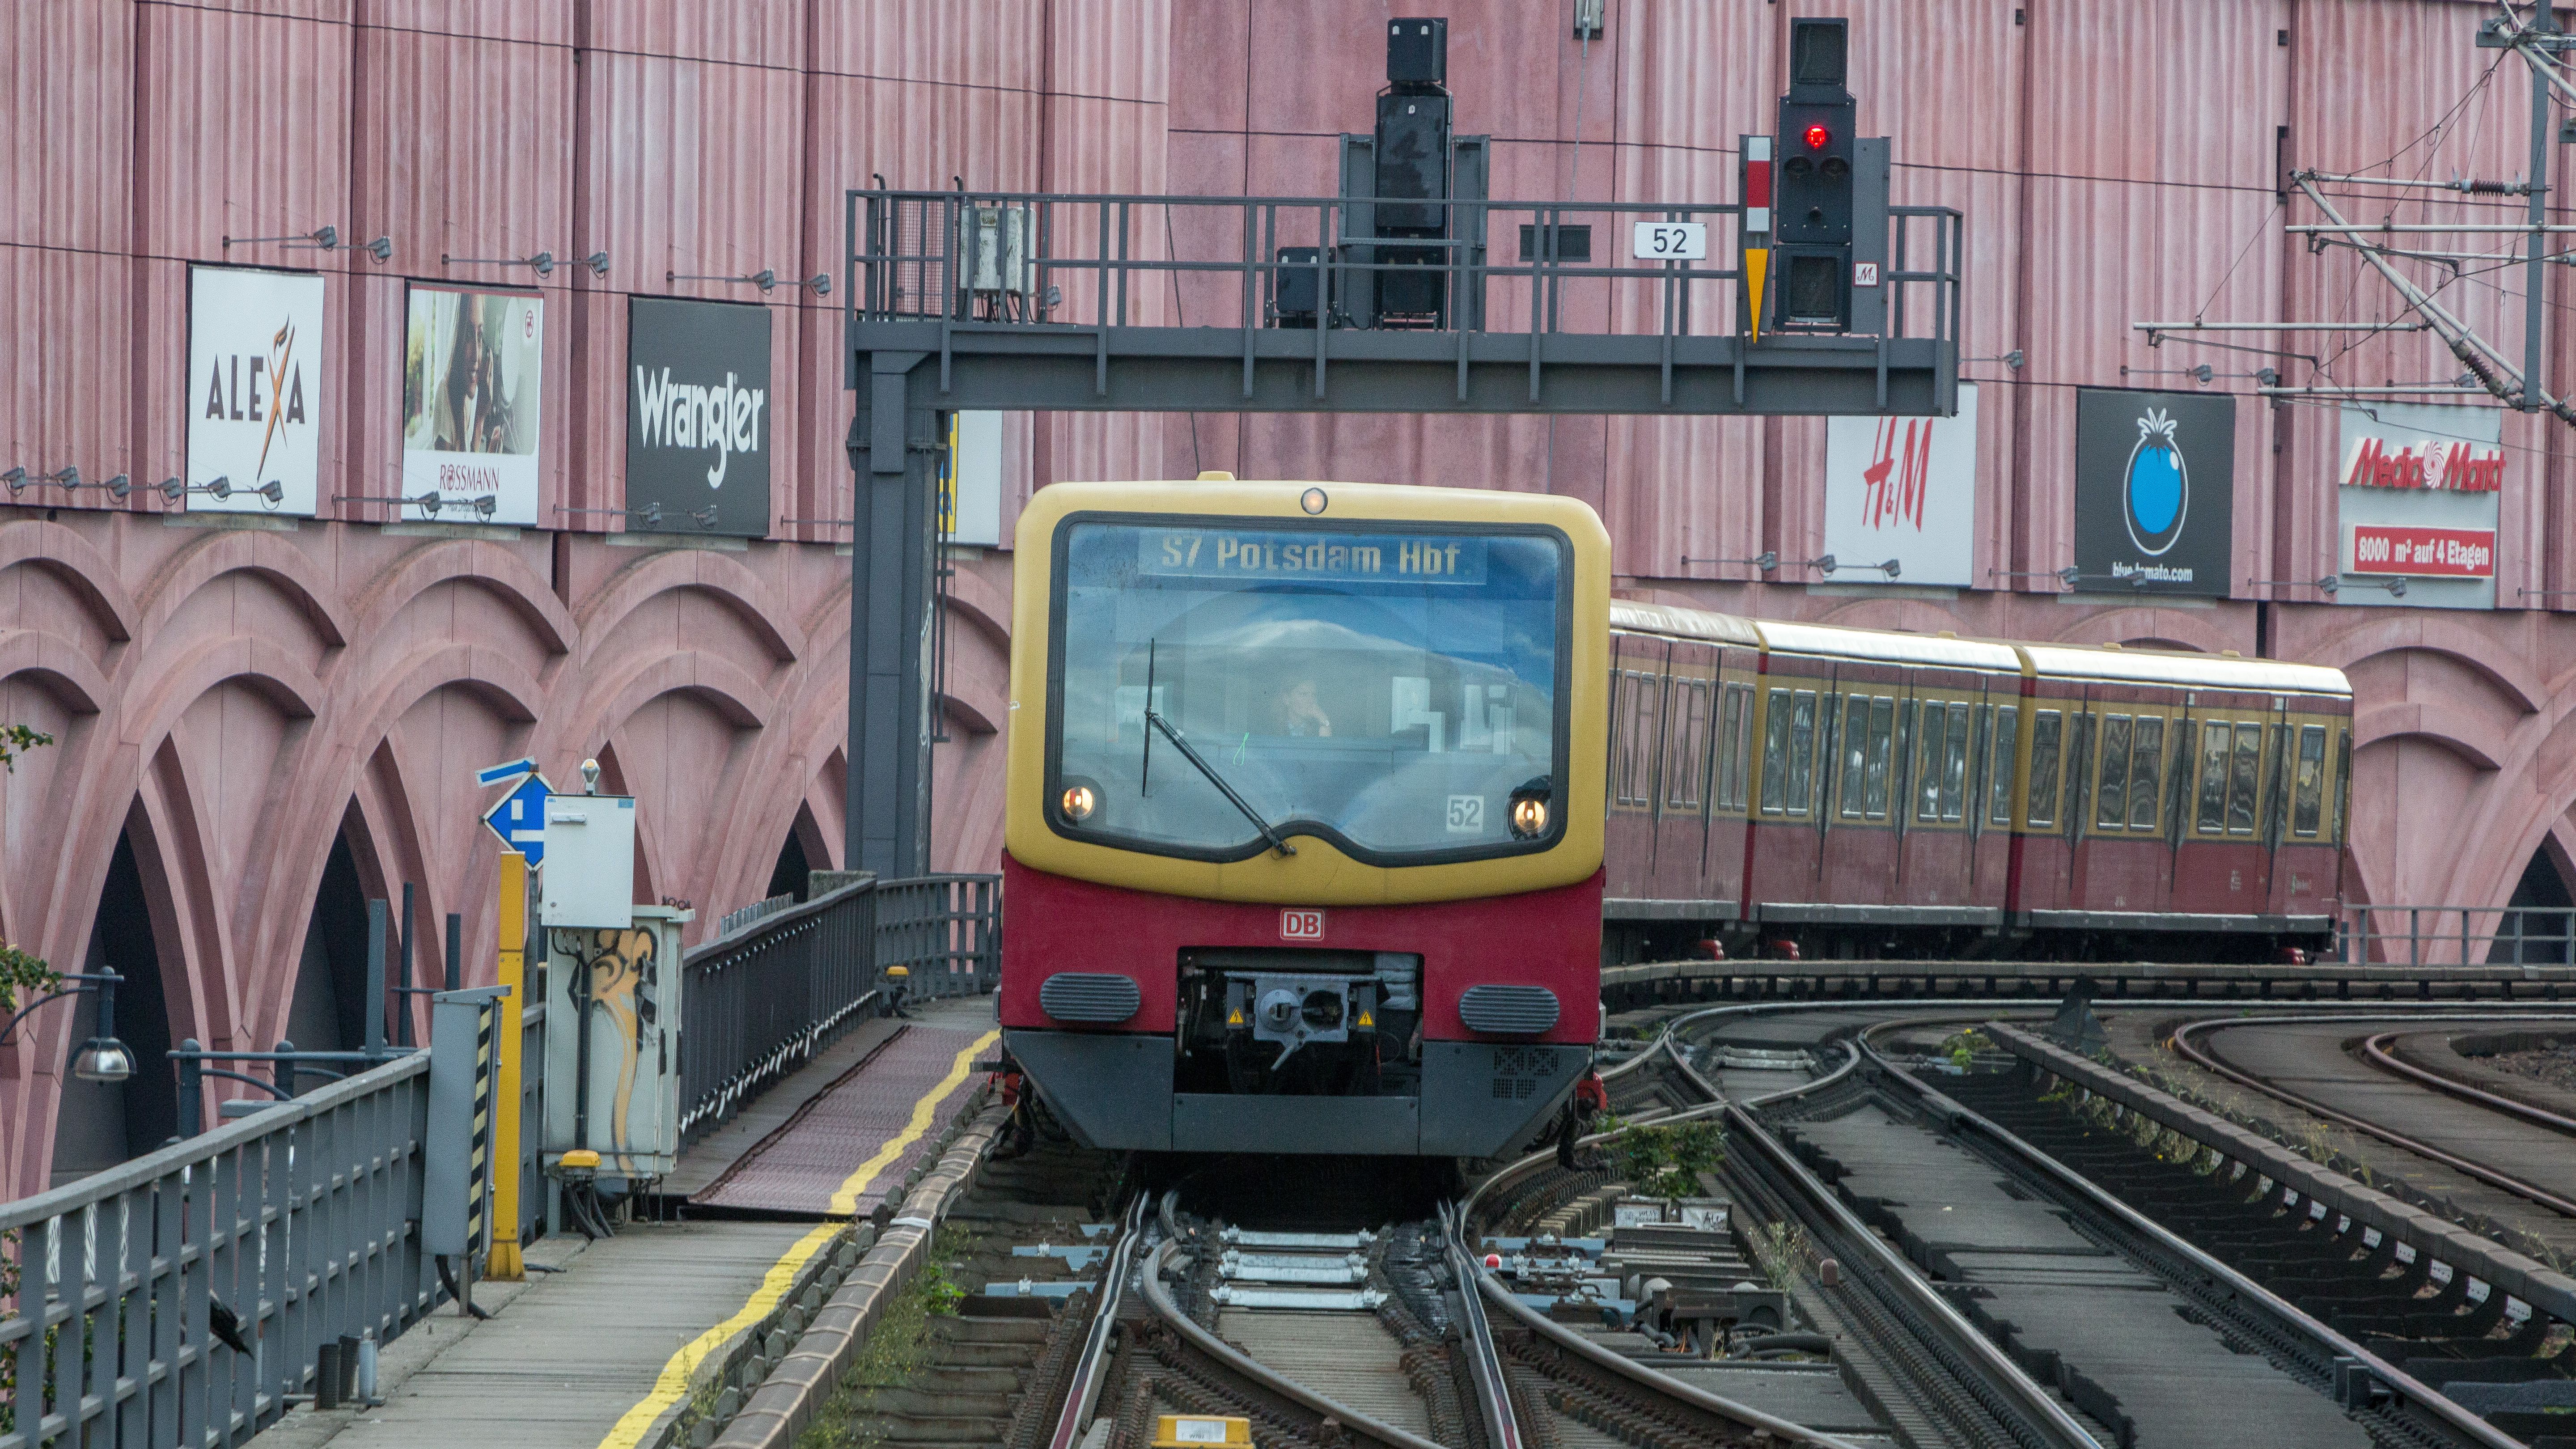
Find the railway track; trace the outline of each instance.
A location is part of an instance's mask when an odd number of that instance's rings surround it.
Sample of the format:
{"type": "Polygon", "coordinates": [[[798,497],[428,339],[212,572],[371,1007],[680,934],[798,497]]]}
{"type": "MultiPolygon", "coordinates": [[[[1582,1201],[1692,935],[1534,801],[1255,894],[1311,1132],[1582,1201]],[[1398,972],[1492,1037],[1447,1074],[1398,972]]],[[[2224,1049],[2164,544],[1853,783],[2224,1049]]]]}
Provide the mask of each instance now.
{"type": "Polygon", "coordinates": [[[2287,1445],[2502,1448],[2518,1442],[2510,1410],[2479,1416],[2432,1385],[2463,1362],[2528,1354],[2538,1329],[2451,1280],[2168,1161],[1997,1071],[1924,1079],[1895,1039],[1985,1014],[1942,1002],[1731,1006],[1681,1014],[1608,1075],[1615,1111],[1640,1124],[1723,1123],[1729,1150],[1708,1198],[1648,1211],[1610,1170],[1535,1154],[1434,1195],[1416,1181],[1384,1198],[1308,1176],[1212,1191],[1200,1177],[1148,1183],[1142,1165],[1053,1144],[1017,1164],[994,1164],[955,1218],[973,1235],[947,1270],[964,1296],[899,1382],[873,1383],[845,1443],[1095,1449],[1152,1443],[1160,1416],[1249,1418],[1256,1443],[1319,1449],[1591,1449],[1602,1445],[2099,1446],[2171,1443],[2174,1423],[2241,1424],[2252,1403],[2287,1445]],[[2102,1357],[2093,1325],[2175,1358],[2157,1385],[2102,1357]],[[1293,1225],[1260,1210],[1264,1195],[1303,1204],[1293,1225]],[[1785,1271],[1774,1266],[1783,1238],[1800,1245],[1785,1271]]]}

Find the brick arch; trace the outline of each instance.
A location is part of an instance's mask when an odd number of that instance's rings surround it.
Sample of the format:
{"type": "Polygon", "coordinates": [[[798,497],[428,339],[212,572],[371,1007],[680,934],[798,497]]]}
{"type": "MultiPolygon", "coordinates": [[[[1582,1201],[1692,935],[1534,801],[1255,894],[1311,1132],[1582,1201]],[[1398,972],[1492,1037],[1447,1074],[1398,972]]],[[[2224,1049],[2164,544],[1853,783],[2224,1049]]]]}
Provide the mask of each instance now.
{"type": "Polygon", "coordinates": [[[2500,770],[2511,749],[2503,733],[2483,725],[2471,713],[2436,702],[2402,701],[2368,707],[2356,712],[2353,725],[2355,750],[2388,740],[2415,738],[2428,740],[2483,771],[2500,770]]]}
{"type": "Polygon", "coordinates": [[[510,548],[486,539],[439,540],[407,552],[360,595],[356,603],[363,627],[371,631],[394,618],[427,591],[446,582],[466,583],[481,587],[508,605],[528,626],[535,640],[552,655],[570,654],[576,643],[576,622],[551,587],[510,548]]]}
{"type": "Polygon", "coordinates": [[[2214,617],[2204,618],[2196,613],[2145,606],[2112,607],[2071,621],[2054,636],[2059,643],[2099,645],[2107,642],[2217,654],[2240,646],[2240,640],[2226,631],[2214,617]]]}
{"type": "Polygon", "coordinates": [[[793,663],[807,653],[807,630],[798,624],[768,581],[731,555],[703,549],[670,549],[651,552],[620,569],[578,613],[577,619],[586,647],[611,637],[628,616],[659,595],[676,590],[697,589],[710,594],[746,623],[779,663],[793,663]]]}
{"type": "Polygon", "coordinates": [[[316,677],[279,645],[260,635],[236,635],[194,650],[154,677],[126,680],[125,705],[119,721],[125,740],[148,749],[156,748],[182,713],[207,691],[232,680],[246,680],[292,718],[311,719],[320,713],[328,692],[316,677]]]}
{"type": "Polygon", "coordinates": [[[112,641],[121,643],[133,640],[140,625],[140,611],[106,557],[78,532],[61,524],[35,520],[22,520],[0,525],[0,572],[20,563],[42,568],[62,579],[84,603],[96,622],[112,641]]]}
{"type": "Polygon", "coordinates": [[[0,629],[0,682],[27,675],[71,713],[93,715],[101,713],[112,696],[108,678],[82,650],[60,635],[38,630],[0,629]]]}
{"type": "Polygon", "coordinates": [[[2451,658],[2483,677],[2525,714],[2545,710],[2558,689],[2540,679],[2521,652],[2477,629],[2445,619],[2426,617],[2427,611],[2356,609],[2348,612],[2387,617],[2367,619],[2331,635],[2302,652],[2303,661],[2347,669],[2381,655],[2419,650],[2451,658]]]}
{"type": "Polygon", "coordinates": [[[329,579],[311,557],[276,534],[257,530],[220,530],[185,546],[162,567],[144,594],[139,633],[156,633],[192,596],[223,575],[234,572],[254,573],[278,587],[302,606],[318,640],[328,648],[339,648],[353,636],[352,624],[329,579]]]}

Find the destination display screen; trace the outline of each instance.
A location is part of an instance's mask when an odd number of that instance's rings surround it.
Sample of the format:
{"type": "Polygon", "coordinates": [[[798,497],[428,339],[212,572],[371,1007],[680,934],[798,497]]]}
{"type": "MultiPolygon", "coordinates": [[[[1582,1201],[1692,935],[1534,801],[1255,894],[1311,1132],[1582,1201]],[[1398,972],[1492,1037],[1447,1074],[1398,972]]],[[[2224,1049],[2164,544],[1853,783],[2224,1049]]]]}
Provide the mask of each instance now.
{"type": "Polygon", "coordinates": [[[1483,584],[1487,576],[1489,537],[1400,534],[1334,534],[1210,528],[1155,528],[1137,530],[1137,564],[1143,574],[1160,577],[1368,582],[1483,584]]]}

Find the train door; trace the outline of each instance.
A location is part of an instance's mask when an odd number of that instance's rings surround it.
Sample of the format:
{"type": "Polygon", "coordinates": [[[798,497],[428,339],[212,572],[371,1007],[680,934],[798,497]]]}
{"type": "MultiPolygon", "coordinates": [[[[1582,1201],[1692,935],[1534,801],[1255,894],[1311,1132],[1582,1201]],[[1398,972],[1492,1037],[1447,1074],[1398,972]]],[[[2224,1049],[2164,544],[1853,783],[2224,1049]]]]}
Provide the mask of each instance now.
{"type": "Polygon", "coordinates": [[[1688,639],[1672,641],[1667,666],[1651,894],[1659,900],[1680,901],[1708,899],[1702,880],[1707,851],[1712,756],[1719,701],[1719,652],[1714,645],[1688,639]]]}
{"type": "Polygon", "coordinates": [[[2071,688],[2064,730],[2065,775],[2061,795],[2058,834],[2064,845],[2066,879],[2065,898],[2068,908],[2081,909],[2089,896],[2088,822],[2095,807],[2095,779],[2099,717],[2095,711],[2097,690],[2088,684],[2071,688]]]}
{"type": "Polygon", "coordinates": [[[2169,909],[2184,913],[2251,915],[2267,911],[2270,897],[2270,854],[2264,796],[2269,738],[2275,726],[2285,723],[2270,697],[2202,691],[2193,710],[2188,820],[2176,852],[2169,909]]]}
{"type": "Polygon", "coordinates": [[[1756,739],[1758,655],[1747,649],[1721,648],[1711,786],[1700,897],[1710,899],[1732,899],[1741,906],[1747,845],[1747,818],[1759,762],[1756,739]]]}
{"type": "Polygon", "coordinates": [[[1890,904],[1899,899],[1901,795],[1897,787],[1896,733],[1900,707],[1909,693],[1905,670],[1892,664],[1845,661],[1836,669],[1838,688],[1830,700],[1831,742],[1821,845],[1822,890],[1817,898],[1866,905],[1890,904]]]}
{"type": "Polygon", "coordinates": [[[2020,792],[2018,849],[2020,854],[2013,908],[2024,912],[2065,909],[2069,900],[2072,849],[2063,824],[2068,814],[2068,759],[2075,720],[2081,716],[2081,695],[2052,679],[2021,699],[2025,712],[2027,773],[2020,792]]]}
{"type": "Polygon", "coordinates": [[[1817,764],[1816,747],[1821,713],[1830,690],[1831,670],[1822,660],[1766,652],[1757,692],[1758,719],[1755,740],[1760,759],[1755,774],[1748,840],[1746,905],[1816,902],[1821,887],[1819,841],[1815,816],[1817,764]]]}
{"type": "Polygon", "coordinates": [[[2153,685],[2099,684],[2088,690],[2091,758],[2087,771],[2088,802],[2080,827],[2079,863],[2083,882],[2074,902],[2077,908],[2116,914],[2163,913],[2171,896],[2170,850],[2163,837],[2173,721],[2168,704],[2171,692],[2153,685]]]}
{"type": "Polygon", "coordinates": [[[2322,701],[2302,698],[2289,712],[2280,735],[2282,764],[2278,768],[2283,796],[2280,811],[2280,837],[2274,860],[2270,910],[2275,915],[2311,917],[2331,914],[2336,904],[2341,853],[2333,837],[2334,823],[2328,808],[2334,737],[2342,721],[2322,711],[2322,701]]]}
{"type": "Polygon", "coordinates": [[[1952,909],[1967,904],[1970,856],[1968,831],[1968,764],[1974,735],[1976,676],[1954,670],[1911,670],[1913,687],[1909,710],[1910,740],[1896,901],[1907,906],[1952,909]]]}
{"type": "Polygon", "coordinates": [[[1609,803],[1605,840],[1605,894],[1612,898],[1642,898],[1652,894],[1657,756],[1662,718],[1662,689],[1668,641],[1652,635],[1614,634],[1611,687],[1612,710],[1607,769],[1609,803]]]}
{"type": "Polygon", "coordinates": [[[1967,804],[1970,844],[1968,903],[1987,909],[2007,910],[2011,847],[2013,794],[2025,713],[2017,676],[1986,676],[1981,679],[1971,744],[1971,768],[1967,804]]]}

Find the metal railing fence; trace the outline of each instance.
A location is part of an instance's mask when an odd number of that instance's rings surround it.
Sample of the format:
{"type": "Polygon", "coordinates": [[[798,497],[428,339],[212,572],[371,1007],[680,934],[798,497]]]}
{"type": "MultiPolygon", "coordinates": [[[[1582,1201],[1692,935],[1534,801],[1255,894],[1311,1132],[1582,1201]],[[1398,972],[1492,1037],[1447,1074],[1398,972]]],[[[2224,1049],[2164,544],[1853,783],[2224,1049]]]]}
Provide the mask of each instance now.
{"type": "Polygon", "coordinates": [[[906,968],[906,999],[930,999],[990,992],[998,986],[1001,929],[997,910],[1000,880],[997,875],[951,874],[882,882],[877,887],[875,959],[879,973],[898,965],[906,968]]]}
{"type": "Polygon", "coordinates": [[[782,893],[752,903],[722,916],[719,927],[719,936],[729,936],[744,927],[777,912],[797,904],[793,893],[782,893]]]}
{"type": "Polygon", "coordinates": [[[2524,965],[2576,963],[2576,909],[2543,907],[2379,904],[2346,906],[2337,925],[2337,958],[2349,965],[2524,965]]]}
{"type": "Polygon", "coordinates": [[[0,1447],[236,1444],[279,1416],[292,1395],[308,1393],[321,1344],[367,1331],[387,1340],[434,1307],[439,1295],[418,1238],[429,1055],[408,1055],[68,1185],[0,1206],[0,1447]]]}
{"type": "Polygon", "coordinates": [[[877,979],[873,955],[878,885],[868,874],[818,875],[818,881],[839,880],[804,903],[767,913],[687,953],[682,994],[682,1139],[684,1144],[728,1120],[750,1099],[834,1041],[869,1014],[877,979]]]}

